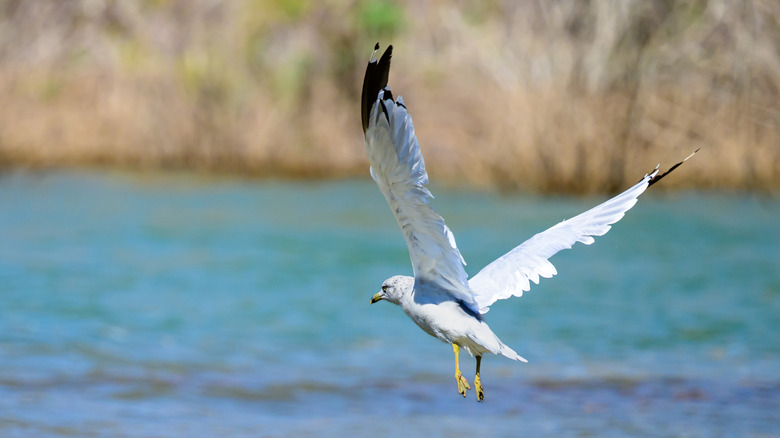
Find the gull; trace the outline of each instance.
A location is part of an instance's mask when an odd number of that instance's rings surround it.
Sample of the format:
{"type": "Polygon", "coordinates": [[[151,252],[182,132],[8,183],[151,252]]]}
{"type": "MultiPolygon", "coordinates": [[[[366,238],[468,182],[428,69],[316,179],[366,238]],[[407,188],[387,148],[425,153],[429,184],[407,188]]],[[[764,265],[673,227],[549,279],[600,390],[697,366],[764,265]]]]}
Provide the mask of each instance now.
{"type": "Polygon", "coordinates": [[[474,386],[478,402],[485,400],[480,375],[482,354],[491,353],[517,361],[528,362],[502,342],[486,323],[484,315],[497,300],[521,296],[542,278],[550,278],[558,273],[549,258],[561,250],[571,248],[577,241],[590,246],[594,241],[594,236],[602,236],[634,206],[639,195],[694,155],[696,151],[661,175],[657,167],[624,192],[589,210],[537,234],[489,264],[469,280],[464,268],[465,262],[458,248],[453,234],[429,203],[433,197],[427,186],[428,176],[410,115],[402,98],[394,100],[388,82],[392,45],[388,46],[381,59],[375,58],[380,46],[377,42],[367,67],[362,89],[361,116],[371,176],[386,199],[402,231],[410,254],[414,276],[396,275],[384,281],[380,290],[370,299],[371,305],[383,299],[399,306],[425,332],[451,345],[455,356],[455,377],[459,392],[464,398],[471,387],[459,368],[459,350],[464,349],[477,360],[474,386]]]}

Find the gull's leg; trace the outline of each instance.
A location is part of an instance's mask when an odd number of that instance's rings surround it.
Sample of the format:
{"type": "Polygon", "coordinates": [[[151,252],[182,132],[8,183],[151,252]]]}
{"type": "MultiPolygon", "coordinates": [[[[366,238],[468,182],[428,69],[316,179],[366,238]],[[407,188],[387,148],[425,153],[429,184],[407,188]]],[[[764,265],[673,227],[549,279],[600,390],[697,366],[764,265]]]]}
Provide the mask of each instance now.
{"type": "Polygon", "coordinates": [[[477,394],[478,402],[484,402],[484,394],[483,389],[481,384],[480,375],[481,355],[476,355],[476,374],[474,382],[476,394],[477,394]]]}
{"type": "Polygon", "coordinates": [[[463,377],[459,368],[459,346],[453,343],[453,350],[455,357],[455,370],[456,368],[455,376],[458,386],[458,392],[464,397],[466,397],[466,392],[470,387],[466,379],[463,377]]]}

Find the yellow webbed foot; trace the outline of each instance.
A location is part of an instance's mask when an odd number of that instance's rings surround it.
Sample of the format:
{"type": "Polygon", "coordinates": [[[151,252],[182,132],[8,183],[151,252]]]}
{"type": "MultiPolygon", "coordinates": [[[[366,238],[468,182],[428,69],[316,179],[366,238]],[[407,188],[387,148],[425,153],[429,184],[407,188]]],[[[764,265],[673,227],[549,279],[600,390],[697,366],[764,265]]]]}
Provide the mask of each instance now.
{"type": "Polygon", "coordinates": [[[484,400],[484,393],[483,389],[479,375],[476,375],[474,382],[476,394],[477,396],[478,402],[483,402],[484,400]]]}
{"type": "Polygon", "coordinates": [[[470,387],[467,380],[462,375],[458,370],[455,375],[456,380],[458,384],[458,391],[465,399],[467,391],[470,387]]]}

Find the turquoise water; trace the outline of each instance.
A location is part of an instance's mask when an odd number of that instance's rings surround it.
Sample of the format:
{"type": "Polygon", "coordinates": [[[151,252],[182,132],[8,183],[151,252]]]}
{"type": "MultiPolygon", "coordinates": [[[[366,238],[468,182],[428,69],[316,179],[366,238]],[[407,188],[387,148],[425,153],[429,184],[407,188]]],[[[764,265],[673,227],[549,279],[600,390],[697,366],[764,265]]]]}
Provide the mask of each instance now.
{"type": "MultiPolygon", "coordinates": [[[[296,183],[203,178],[194,176],[87,172],[11,173],[0,175],[0,436],[223,437],[246,436],[621,436],[780,436],[780,203],[776,199],[734,194],[649,192],[611,232],[589,247],[581,245],[552,258],[560,274],[520,298],[497,303],[486,317],[496,333],[530,362],[524,365],[494,356],[486,357],[481,370],[487,401],[478,405],[472,391],[464,401],[456,392],[451,348],[421,332],[396,306],[383,302],[370,306],[369,299],[387,276],[409,273],[408,253],[387,206],[371,181],[296,183]]],[[[434,205],[453,229],[471,274],[528,237],[599,202],[602,198],[507,196],[436,189],[434,205]]],[[[462,354],[462,369],[472,379],[474,361],[462,354]]]]}

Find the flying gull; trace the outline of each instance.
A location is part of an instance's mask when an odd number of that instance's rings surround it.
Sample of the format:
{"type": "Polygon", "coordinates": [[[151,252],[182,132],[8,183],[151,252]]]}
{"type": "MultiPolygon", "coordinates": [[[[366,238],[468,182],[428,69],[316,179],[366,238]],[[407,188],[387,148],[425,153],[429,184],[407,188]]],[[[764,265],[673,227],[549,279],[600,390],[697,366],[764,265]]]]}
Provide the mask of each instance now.
{"type": "Polygon", "coordinates": [[[577,241],[587,245],[594,242],[594,236],[604,235],[637,201],[638,196],[693,155],[693,154],[660,175],[657,167],[628,190],[585,212],[541,232],[489,264],[469,280],[464,268],[465,262],[458,249],[453,235],[440,216],[428,205],[433,194],[426,188],[428,177],[411,118],[401,97],[394,101],[388,82],[392,46],[377,60],[378,42],[367,66],[363,85],[361,109],[366,151],[370,165],[370,174],[385,197],[404,235],[411,259],[414,277],[398,275],[384,281],[380,291],[371,298],[371,304],[384,300],[398,305],[426,333],[452,345],[455,358],[455,375],[459,393],[465,397],[470,385],[459,369],[459,349],[463,349],[476,358],[476,373],[474,384],[478,401],[484,401],[484,391],[479,377],[482,354],[491,353],[518,361],[527,362],[493,333],[483,316],[497,300],[521,295],[530,289],[530,282],[538,284],[540,277],[549,278],[558,273],[548,259],[561,250],[571,248],[577,241]]]}

